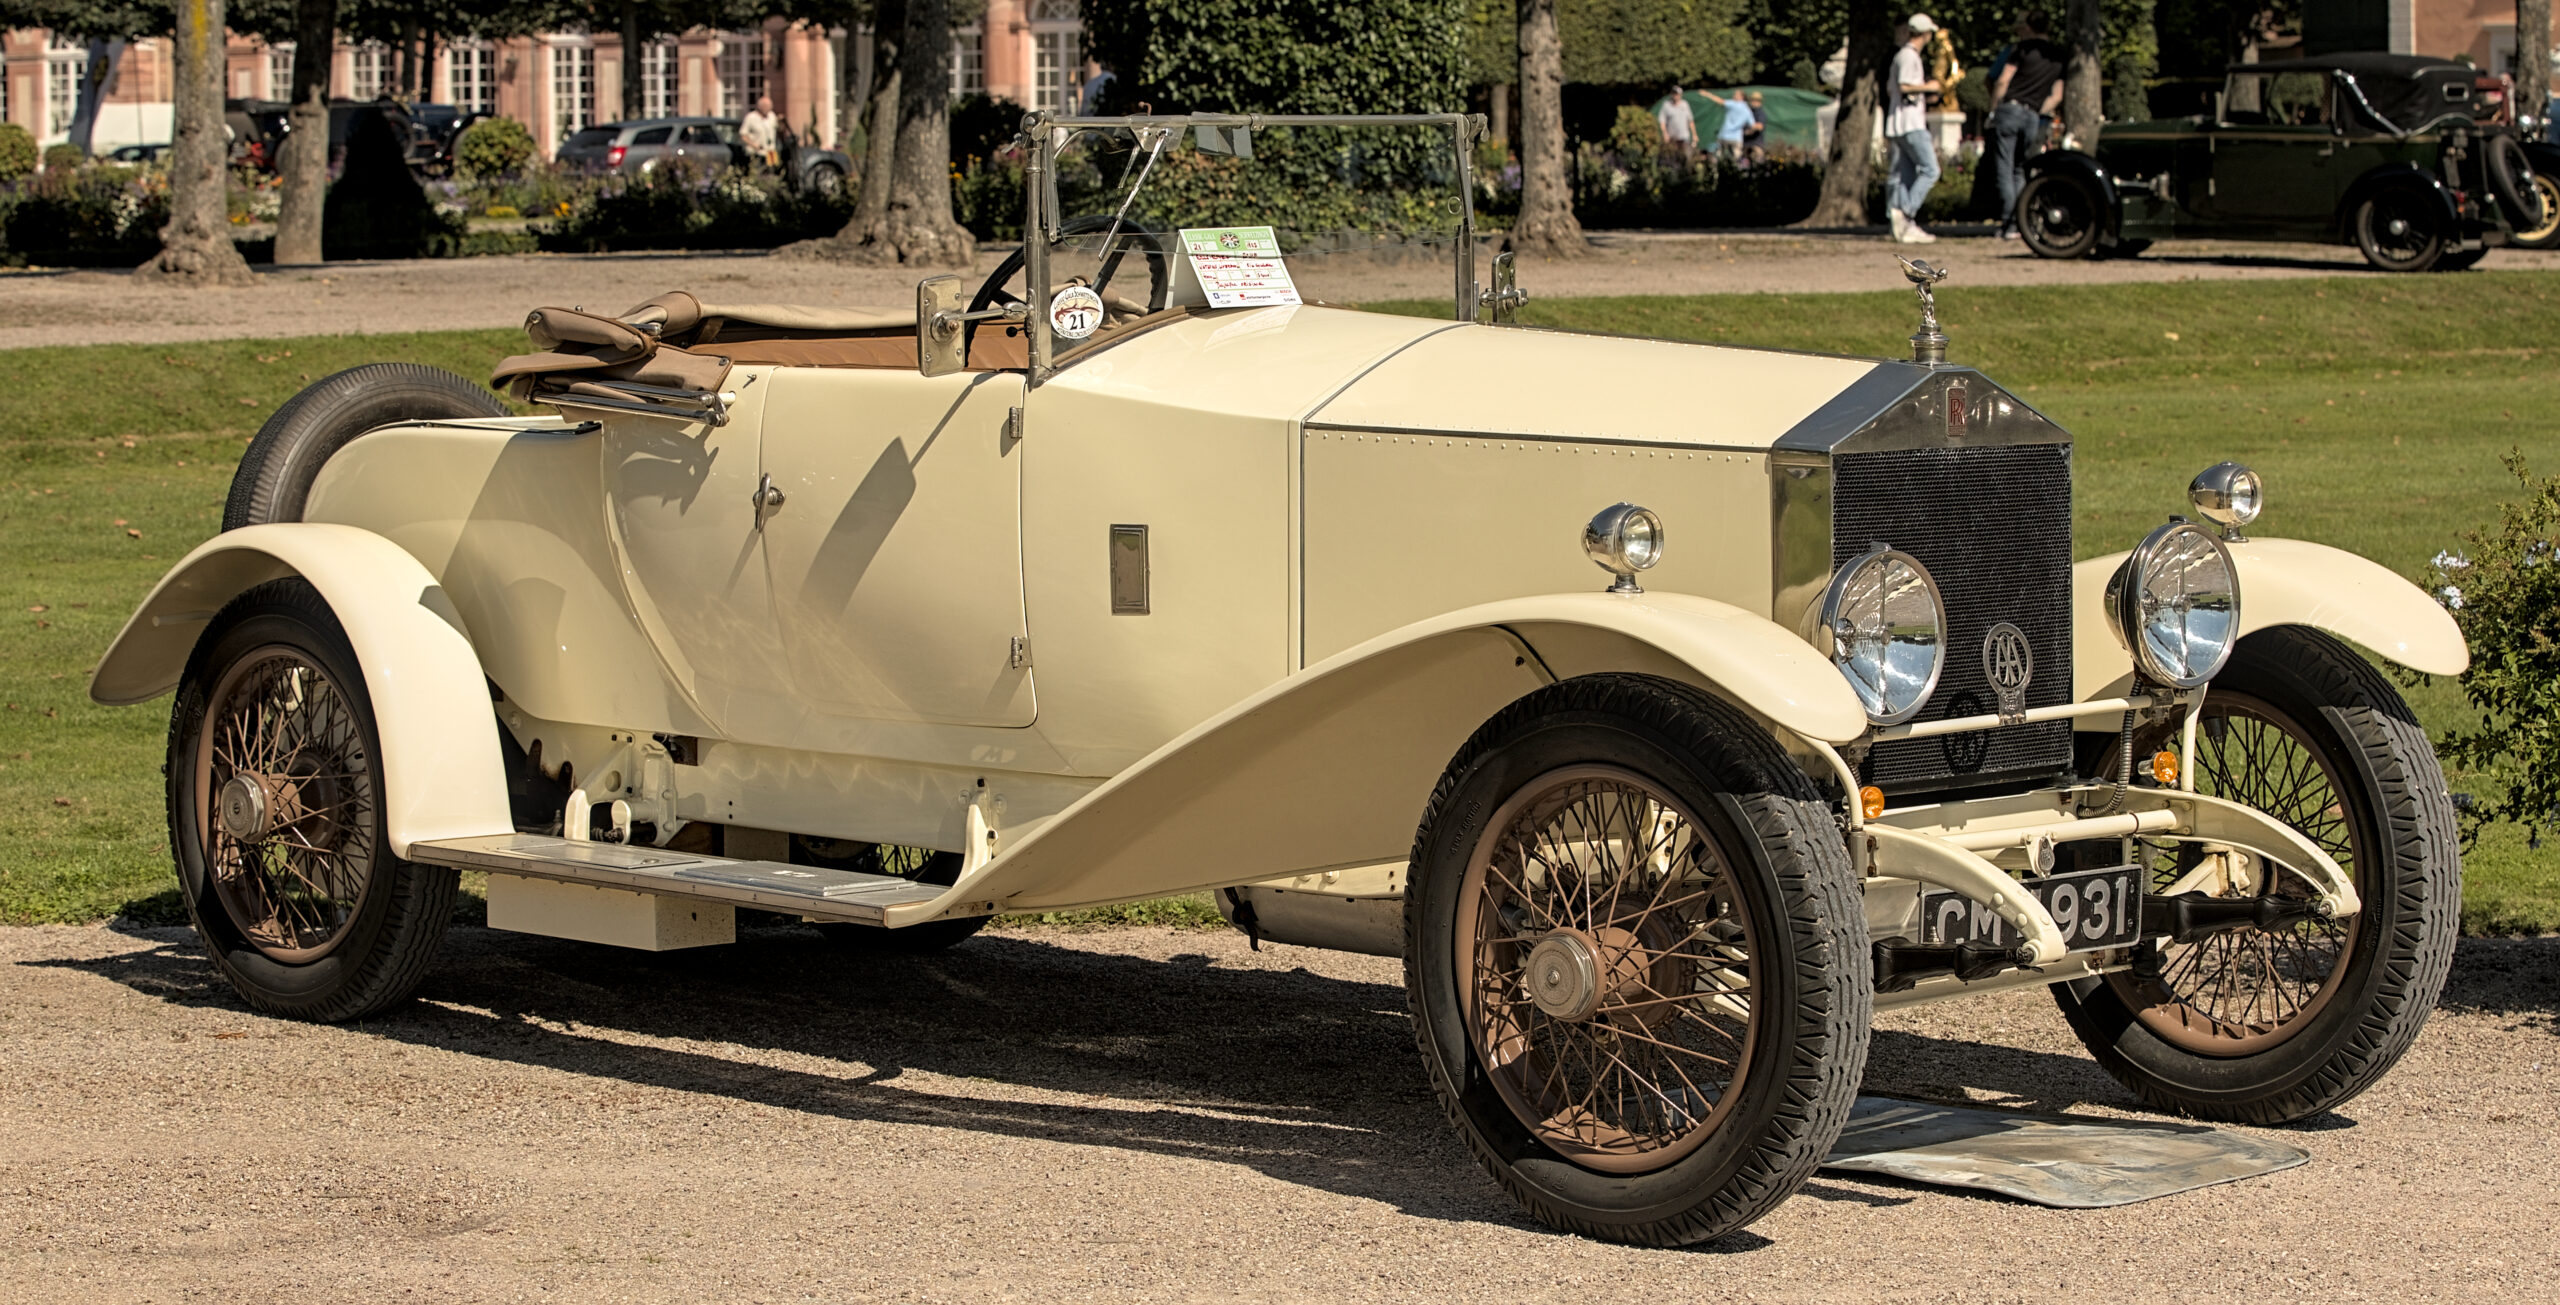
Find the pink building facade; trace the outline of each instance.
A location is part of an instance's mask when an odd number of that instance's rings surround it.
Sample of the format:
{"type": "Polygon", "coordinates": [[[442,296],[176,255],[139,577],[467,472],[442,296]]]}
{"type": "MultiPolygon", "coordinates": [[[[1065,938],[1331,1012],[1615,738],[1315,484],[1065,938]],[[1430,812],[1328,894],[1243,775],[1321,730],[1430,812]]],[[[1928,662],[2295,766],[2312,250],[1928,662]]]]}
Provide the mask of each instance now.
{"type": "MultiPolygon", "coordinates": [[[[842,143],[868,88],[870,34],[773,19],[753,30],[692,32],[646,45],[637,61],[626,61],[619,35],[559,32],[502,40],[455,39],[436,43],[422,99],[515,118],[528,126],[545,156],[579,128],[621,119],[625,85],[638,80],[642,116],[740,116],[766,94],[801,138],[832,147],[842,143]]],[[[982,21],[954,33],[954,90],[1055,110],[1074,106],[1085,60],[1080,0],[989,0],[982,21]]],[[[86,45],[58,40],[41,28],[0,32],[0,120],[15,122],[46,144],[66,139],[89,58],[86,45]]],[[[101,153],[125,144],[165,142],[171,138],[169,42],[151,39],[129,47],[107,87],[92,144],[101,153]]],[[[280,100],[288,97],[293,48],[235,34],[228,43],[225,93],[232,98],[280,100]]],[[[332,96],[366,101],[398,89],[400,56],[390,46],[341,42],[332,53],[332,96]]]]}

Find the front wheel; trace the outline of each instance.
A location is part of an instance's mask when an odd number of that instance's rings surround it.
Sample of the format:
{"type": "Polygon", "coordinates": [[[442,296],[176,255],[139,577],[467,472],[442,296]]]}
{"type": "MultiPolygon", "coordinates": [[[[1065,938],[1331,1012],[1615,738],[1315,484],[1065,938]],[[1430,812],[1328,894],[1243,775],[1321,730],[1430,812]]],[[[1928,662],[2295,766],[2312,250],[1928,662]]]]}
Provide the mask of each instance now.
{"type": "Polygon", "coordinates": [[[403,1000],[422,978],[449,921],[457,886],[456,871],[404,862],[391,853],[383,812],[379,740],[360,666],[336,617],[306,581],[272,581],[249,590],[218,613],[184,674],[173,711],[166,774],[172,850],[188,910],[216,968],[250,1006],[274,1014],[328,1022],[361,1018],[403,1000]]]}
{"type": "Polygon", "coordinates": [[[2560,246],[2560,178],[2534,168],[2530,173],[2530,183],[2540,198],[2539,221],[2533,225],[2516,229],[2511,238],[2511,243],[2520,248],[2538,250],[2560,246]]]}
{"type": "MultiPolygon", "coordinates": [[[[2263,1125],[2294,1121],[2334,1107],[2375,1083],[2409,1047],[2430,1013],[2449,969],[2460,912],[2460,859],[2452,805],[2436,756],[2403,699],[2361,656],[2328,634],[2286,626],[2250,635],[2208,691],[2197,740],[2196,788],[2273,814],[2327,852],[2354,879],[2363,908],[2356,917],[2215,934],[2191,944],[2145,944],[2129,969],[2053,988],[2064,1015],[2104,1068],[2155,1108],[2214,1120],[2263,1125]]],[[[2293,872],[2259,863],[2258,883],[2206,882],[2213,894],[2304,898],[2313,887],[2293,872]]],[[[2193,844],[2142,845],[2158,892],[2193,876],[2201,861],[2193,844]]],[[[2136,739],[2136,753],[2178,745],[2172,726],[2136,739]]]]}
{"type": "Polygon", "coordinates": [[[2389,187],[2358,205],[2352,224],[2357,246],[2372,267],[2389,272],[2421,272],[2430,269],[2444,254],[2451,240],[2439,207],[2431,195],[2414,187],[2389,187]]]}
{"type": "Polygon", "coordinates": [[[2076,259],[2090,257],[2097,251],[2103,228],[2101,195],[2084,180],[2065,172],[2050,172],[2032,179],[2020,194],[2015,220],[2022,239],[2037,256],[2054,259],[2076,259]]]}
{"type": "Polygon", "coordinates": [[[1525,697],[1484,725],[1451,762],[1429,803],[1415,843],[1406,908],[1407,982],[1418,1044],[1445,1110],[1485,1169],[1537,1219],[1568,1232],[1641,1245],[1685,1245],[1738,1230],[1783,1201],[1823,1159],[1845,1121],[1864,1066],[1872,998],[1869,952],[1854,873],[1827,804],[1759,727],[1733,708],[1686,686],[1632,675],[1570,679],[1525,697]]]}

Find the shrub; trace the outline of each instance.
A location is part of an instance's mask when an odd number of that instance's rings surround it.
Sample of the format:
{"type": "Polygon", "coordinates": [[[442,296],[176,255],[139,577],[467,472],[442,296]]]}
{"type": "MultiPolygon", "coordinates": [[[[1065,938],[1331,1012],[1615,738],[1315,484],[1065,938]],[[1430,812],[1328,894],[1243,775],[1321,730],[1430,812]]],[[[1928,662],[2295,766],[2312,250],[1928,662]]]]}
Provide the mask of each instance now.
{"type": "Polygon", "coordinates": [[[405,148],[384,113],[359,112],[349,134],[343,169],[324,200],[323,243],[330,258],[410,258],[454,253],[464,226],[459,216],[440,213],[423,192],[405,162],[405,148]]]}
{"type": "Polygon", "coordinates": [[[529,130],[521,123],[511,118],[492,116],[474,123],[461,134],[454,146],[455,169],[466,178],[493,177],[516,173],[535,153],[535,142],[529,130]]]}
{"type": "Polygon", "coordinates": [[[1630,154],[1588,143],[1576,148],[1573,172],[1577,217],[1589,227],[1757,227],[1785,225],[1809,214],[1819,196],[1822,168],[1811,156],[1779,149],[1746,168],[1709,151],[1690,156],[1663,151],[1657,129],[1651,142],[1639,141],[1629,120],[1612,137],[1628,140],[1630,154]]]}
{"type": "Polygon", "coordinates": [[[48,171],[17,183],[14,200],[5,209],[6,229],[0,236],[0,247],[12,265],[112,266],[137,264],[159,249],[159,234],[169,215],[165,174],[113,165],[48,171]]]}
{"type": "Polygon", "coordinates": [[[2477,728],[2448,730],[2438,742],[2444,758],[2477,772],[2489,772],[2504,790],[2486,802],[2476,801],[2463,813],[2466,837],[2475,837],[2482,826],[2499,821],[2519,822],[2538,834],[2542,826],[2560,823],[2560,477],[2535,479],[2519,451],[2503,459],[2526,492],[2521,500],[2506,504],[2496,525],[2465,533],[2463,552],[2438,554],[2436,592],[2469,643],[2472,664],[2459,680],[2467,698],[2483,715],[2477,728]]]}
{"type": "Polygon", "coordinates": [[[609,176],[569,201],[556,222],[536,235],[542,250],[553,252],[595,252],[636,249],[770,248],[798,240],[834,234],[852,217],[850,190],[831,195],[807,195],[773,174],[751,175],[724,168],[703,169],[676,162],[633,176],[609,176]]]}
{"type": "Polygon", "coordinates": [[[43,169],[48,172],[66,172],[76,170],[87,160],[87,154],[78,146],[65,142],[46,147],[42,154],[43,169]]]}
{"type": "Polygon", "coordinates": [[[0,183],[14,182],[35,173],[40,161],[40,156],[32,136],[24,127],[12,122],[0,122],[0,183]]]}

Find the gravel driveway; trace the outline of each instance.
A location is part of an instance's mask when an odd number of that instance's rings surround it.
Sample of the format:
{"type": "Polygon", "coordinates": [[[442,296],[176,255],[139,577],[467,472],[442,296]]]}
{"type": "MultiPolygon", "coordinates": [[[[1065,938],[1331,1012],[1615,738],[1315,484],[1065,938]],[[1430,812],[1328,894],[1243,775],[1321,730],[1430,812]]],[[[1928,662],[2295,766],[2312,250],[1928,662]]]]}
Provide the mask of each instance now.
{"type": "MultiPolygon", "coordinates": [[[[615,312],[663,291],[685,288],[707,301],[861,305],[912,305],[916,281],[937,269],[858,268],[748,254],[627,254],[350,263],[262,272],[254,287],[225,290],[174,289],[138,282],[122,272],[0,272],[0,347],[373,333],[517,326],[531,307],[567,304],[615,312]]],[[[1520,283],[1539,298],[1613,294],[1808,293],[1905,288],[1893,255],[1907,251],[1953,266],[1956,286],[2266,278],[2369,273],[2353,250],[2337,246],[2164,241],[2138,259],[2057,263],[2036,259],[2015,242],[1950,238],[1926,247],[1897,247],[1879,237],[1756,233],[1733,234],[1598,233],[1591,256],[1572,260],[1523,259],[1520,283]]],[[[1350,302],[1449,296],[1453,278],[1446,262],[1364,256],[1292,261],[1301,289],[1310,299],[1350,302]]],[[[2560,253],[2497,250],[2481,267],[2560,269],[2560,253]]],[[[992,270],[1004,252],[991,247],[978,255],[976,275],[992,270]]]]}
{"type": "MultiPolygon", "coordinates": [[[[456,931],[416,1003],[356,1027],[315,1027],[250,1016],[214,979],[186,931],[53,927],[0,930],[0,1300],[945,1300],[2028,1301],[2520,1299],[2545,1293],[2560,1226],[2551,1183],[2560,1116],[2560,939],[2465,942],[2444,1008],[2394,1076],[2341,1111],[2284,1134],[2314,1154],[2294,1171],[2118,1210],[2065,1213],[1984,1197],[1823,1175],[1756,1228],[1709,1249],[1652,1252],[1586,1242],[1528,1225],[1465,1157],[1421,1079],[1394,962],[1158,930],[994,933],[933,960],[869,960],[795,928],[748,933],[736,947],[654,956],[473,929],[456,931]]],[[[2105,1115],[2132,1105],[2081,1053],[2041,992],[1886,1016],[1876,1040],[1869,1090],[2105,1115]]]]}

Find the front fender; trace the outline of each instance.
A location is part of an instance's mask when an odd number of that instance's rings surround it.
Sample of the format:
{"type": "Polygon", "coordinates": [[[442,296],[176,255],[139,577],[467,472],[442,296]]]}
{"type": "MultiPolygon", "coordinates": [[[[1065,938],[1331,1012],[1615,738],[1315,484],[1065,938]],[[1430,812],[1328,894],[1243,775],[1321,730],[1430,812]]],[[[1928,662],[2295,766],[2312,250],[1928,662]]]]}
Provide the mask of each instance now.
{"type": "Polygon", "coordinates": [[[2401,162],[2377,167],[2357,177],[2347,188],[2333,215],[2334,228],[2344,239],[2353,240],[2355,216],[2359,207],[2374,195],[2387,188],[2407,187],[2429,196],[2449,238],[2460,231],[2459,209],[2443,181],[2436,173],[2411,163],[2401,162]]]}
{"type": "MultiPolygon", "coordinates": [[[[2450,615],[2422,589],[2379,564],[2345,550],[2301,540],[2254,538],[2228,546],[2240,578],[2242,635],[2286,624],[2314,627],[2357,643],[2392,661],[2428,674],[2456,675],[2468,668],[2468,647],[2450,615]]],[[[2108,622],[2103,598],[2107,582],[2128,555],[2121,552],[2077,564],[2074,569],[2074,694],[2079,701],[2122,695],[2130,686],[2131,659],[2108,622]]]]}
{"type": "Polygon", "coordinates": [[[1836,744],[1856,738],[1868,722],[1839,672],[1801,639],[1766,619],[1726,604],[1687,595],[1586,593],[1507,599],[1418,622],[1343,651],[1238,703],[1154,751],[1005,849],[935,901],[891,908],[892,923],[907,923],[966,906],[1008,910],[1054,909],[1140,899],[1323,870],[1404,861],[1434,784],[1465,740],[1503,706],[1555,679],[1612,671],[1660,675],[1708,688],[1782,730],[1836,744]]]}
{"type": "Polygon", "coordinates": [[[410,554],[377,534],[348,525],[281,523],[245,527],[217,535],[190,552],[152,590],[99,661],[89,689],[93,700],[110,705],[137,704],[174,690],[201,635],[224,605],[259,583],[298,575],[318,590],[344,628],[362,669],[380,740],[384,812],[392,852],[405,857],[415,841],[513,832],[490,693],[462,619],[432,575],[410,554]]]}
{"type": "Polygon", "coordinates": [[[2093,187],[2100,198],[2104,240],[2112,246],[2121,230],[2122,200],[2109,169],[2099,159],[2078,151],[2057,149],[2041,152],[2027,161],[2024,171],[2028,179],[2054,172],[2068,173],[2078,177],[2093,187]]]}

